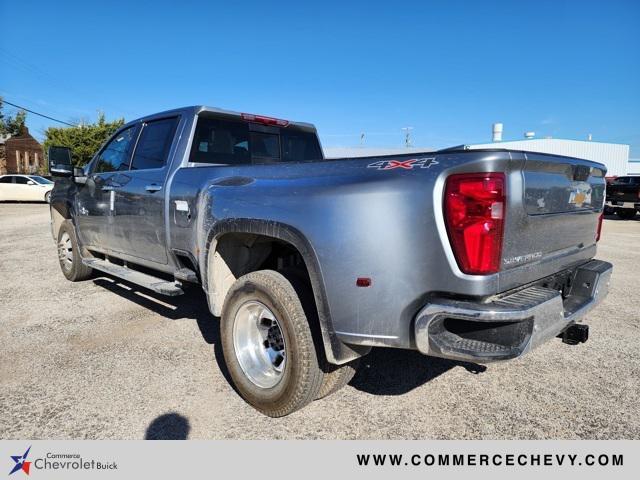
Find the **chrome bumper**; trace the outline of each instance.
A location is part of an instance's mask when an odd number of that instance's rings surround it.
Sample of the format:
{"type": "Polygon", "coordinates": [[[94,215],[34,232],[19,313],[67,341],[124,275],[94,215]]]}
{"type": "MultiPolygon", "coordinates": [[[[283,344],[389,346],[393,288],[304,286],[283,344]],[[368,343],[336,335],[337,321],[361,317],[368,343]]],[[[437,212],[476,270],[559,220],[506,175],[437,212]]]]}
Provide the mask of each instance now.
{"type": "Polygon", "coordinates": [[[414,330],[417,349],[424,354],[438,357],[482,363],[516,358],[561,333],[572,323],[580,322],[583,316],[600,302],[607,295],[612,268],[612,264],[599,260],[593,260],[578,267],[572,272],[569,293],[564,299],[559,291],[538,285],[531,286],[512,294],[488,303],[444,299],[435,301],[424,307],[416,317],[414,330]]]}
{"type": "Polygon", "coordinates": [[[640,209],[640,203],[628,202],[618,201],[612,200],[608,200],[605,202],[606,206],[613,208],[631,208],[640,209]]]}

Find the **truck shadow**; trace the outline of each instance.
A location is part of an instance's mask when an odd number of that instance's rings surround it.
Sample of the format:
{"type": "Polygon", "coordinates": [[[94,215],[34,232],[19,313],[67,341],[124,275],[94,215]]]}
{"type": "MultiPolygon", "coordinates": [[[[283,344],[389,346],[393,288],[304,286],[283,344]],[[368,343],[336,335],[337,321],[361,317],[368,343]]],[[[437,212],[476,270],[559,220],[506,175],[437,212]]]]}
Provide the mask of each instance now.
{"type": "MultiPolygon", "coordinates": [[[[350,383],[353,388],[374,395],[401,395],[421,386],[456,367],[460,366],[474,374],[485,372],[486,367],[471,363],[453,361],[425,356],[415,351],[387,348],[373,348],[371,352],[362,359],[358,371],[350,383]]],[[[213,347],[215,359],[220,371],[231,387],[235,388],[225,364],[222,352],[220,338],[219,320],[209,312],[205,294],[199,287],[195,286],[186,290],[184,295],[175,297],[166,297],[146,290],[136,285],[118,278],[103,275],[92,280],[95,284],[160,315],[170,320],[195,320],[204,341],[213,347]]]]}
{"type": "Polygon", "coordinates": [[[387,348],[374,348],[367,356],[363,357],[359,368],[350,385],[358,390],[375,395],[402,395],[425,384],[459,365],[474,375],[486,371],[486,366],[465,362],[461,362],[426,356],[416,351],[387,348]]]}
{"type": "Polygon", "coordinates": [[[223,357],[220,339],[219,319],[211,314],[208,308],[206,297],[203,291],[197,286],[186,289],[184,295],[173,297],[159,295],[119,278],[102,275],[92,280],[95,284],[160,315],[170,320],[195,320],[203,340],[214,347],[214,356],[220,370],[226,381],[233,387],[232,382],[223,357]]]}

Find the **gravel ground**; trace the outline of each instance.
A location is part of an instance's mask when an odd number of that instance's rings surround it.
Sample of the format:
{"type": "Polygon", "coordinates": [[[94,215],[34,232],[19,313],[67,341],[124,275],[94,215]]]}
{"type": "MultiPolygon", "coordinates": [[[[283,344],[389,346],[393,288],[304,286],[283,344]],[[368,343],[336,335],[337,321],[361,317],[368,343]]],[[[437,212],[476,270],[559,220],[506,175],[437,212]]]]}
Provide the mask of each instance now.
{"type": "Polygon", "coordinates": [[[217,323],[208,313],[202,293],[196,290],[182,297],[166,300],[104,277],[75,284],[65,280],[60,271],[48,224],[48,206],[41,204],[0,204],[0,360],[0,439],[138,439],[142,438],[315,439],[565,439],[569,438],[640,439],[640,294],[637,286],[640,263],[640,216],[634,221],[606,220],[598,257],[615,263],[610,296],[590,315],[591,339],[584,345],[571,347],[554,340],[521,359],[480,369],[472,365],[428,358],[414,352],[379,349],[372,351],[351,384],[339,392],[283,419],[270,419],[259,414],[241,400],[227,382],[221,362],[217,323]]]}

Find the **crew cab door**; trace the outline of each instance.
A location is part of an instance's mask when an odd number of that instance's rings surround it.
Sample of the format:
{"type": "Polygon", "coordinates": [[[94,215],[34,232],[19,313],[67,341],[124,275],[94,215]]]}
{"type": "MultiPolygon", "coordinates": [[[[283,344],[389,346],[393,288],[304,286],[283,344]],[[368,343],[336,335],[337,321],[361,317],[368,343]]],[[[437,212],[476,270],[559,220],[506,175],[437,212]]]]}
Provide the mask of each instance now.
{"type": "Polygon", "coordinates": [[[133,147],[137,138],[138,126],[131,126],[120,131],[104,146],[95,160],[93,170],[89,175],[85,184],[79,187],[77,196],[76,215],[77,231],[82,244],[86,247],[108,252],[116,247],[113,231],[115,219],[115,202],[116,190],[129,180],[127,176],[133,147]]]}
{"type": "Polygon", "coordinates": [[[180,117],[171,117],[143,123],[133,153],[130,168],[126,173],[127,181],[118,186],[115,195],[115,214],[113,232],[115,250],[134,257],[161,264],[167,264],[165,217],[164,219],[166,178],[168,173],[168,158],[180,117]]]}

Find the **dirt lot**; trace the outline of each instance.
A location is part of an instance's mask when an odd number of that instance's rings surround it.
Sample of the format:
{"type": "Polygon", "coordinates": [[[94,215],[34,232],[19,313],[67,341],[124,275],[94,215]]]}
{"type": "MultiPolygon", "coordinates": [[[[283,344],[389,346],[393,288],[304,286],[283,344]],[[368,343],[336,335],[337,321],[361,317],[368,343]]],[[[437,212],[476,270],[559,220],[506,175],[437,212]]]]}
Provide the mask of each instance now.
{"type": "Polygon", "coordinates": [[[288,417],[274,420],[260,415],[238,397],[222,374],[217,323],[208,313],[200,291],[169,301],[103,277],[76,284],[65,281],[58,267],[54,242],[50,237],[46,204],[0,204],[0,413],[0,439],[34,438],[39,439],[239,438],[250,439],[277,438],[386,438],[640,438],[640,291],[638,287],[640,264],[640,216],[634,221],[606,220],[598,257],[615,263],[610,296],[590,317],[591,339],[584,345],[569,347],[556,339],[523,358],[480,370],[471,365],[428,358],[414,352],[374,349],[349,387],[288,417]]]}

